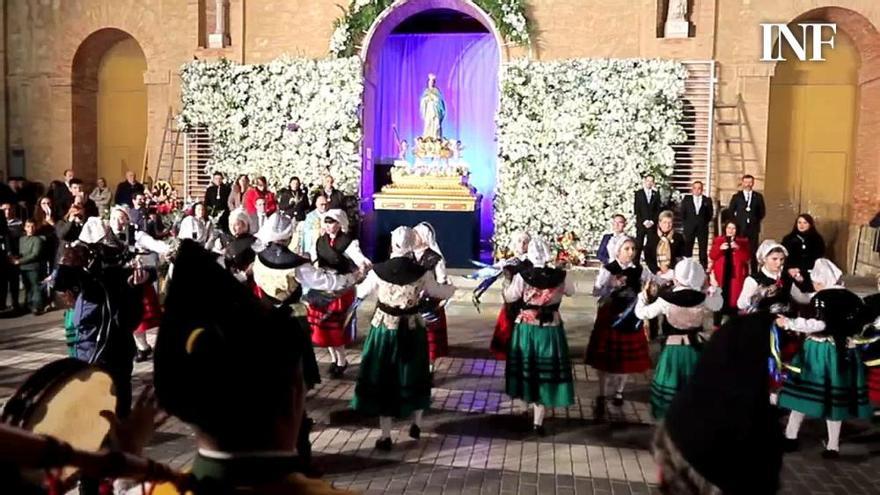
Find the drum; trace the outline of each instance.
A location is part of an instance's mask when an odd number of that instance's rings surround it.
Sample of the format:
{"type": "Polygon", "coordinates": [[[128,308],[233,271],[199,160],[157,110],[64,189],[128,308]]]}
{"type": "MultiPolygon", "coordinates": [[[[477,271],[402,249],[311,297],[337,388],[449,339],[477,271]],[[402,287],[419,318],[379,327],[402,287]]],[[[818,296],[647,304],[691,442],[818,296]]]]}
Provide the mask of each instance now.
{"type": "MultiPolygon", "coordinates": [[[[73,358],[67,358],[47,364],[28,377],[6,404],[0,417],[4,423],[38,434],[48,435],[67,443],[76,449],[91,452],[99,451],[110,430],[110,423],[99,414],[103,410],[115,411],[116,399],[111,376],[98,367],[73,358]]],[[[75,468],[66,468],[61,475],[62,481],[67,481],[78,472],[75,468]]]]}

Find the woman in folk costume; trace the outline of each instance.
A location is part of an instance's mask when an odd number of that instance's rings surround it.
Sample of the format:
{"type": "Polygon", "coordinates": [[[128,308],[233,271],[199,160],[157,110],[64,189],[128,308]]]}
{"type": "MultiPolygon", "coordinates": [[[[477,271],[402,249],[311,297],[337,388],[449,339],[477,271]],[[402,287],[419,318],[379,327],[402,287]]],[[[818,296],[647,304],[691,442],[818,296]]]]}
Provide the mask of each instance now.
{"type": "Polygon", "coordinates": [[[628,237],[609,244],[608,251],[613,260],[600,269],[592,293],[599,298],[599,308],[586,352],[586,363],[599,371],[599,395],[596,400],[596,416],[601,417],[605,410],[605,401],[610,392],[608,386],[610,381],[615,386],[612,403],[617,407],[623,406],[623,391],[628,375],[634,373],[642,373],[652,368],[647,339],[642,329],[642,321],[635,316],[634,307],[643,284],[651,279],[650,272],[633,262],[635,254],[635,241],[628,237]]]}
{"type": "MultiPolygon", "coordinates": [[[[436,234],[433,227],[428,222],[422,222],[413,228],[415,236],[415,247],[413,253],[416,261],[435,277],[436,282],[443,285],[448,284],[448,278],[444,258],[436,240],[436,234]]],[[[427,311],[422,314],[427,324],[428,346],[431,372],[433,373],[436,359],[448,355],[448,340],[446,316],[441,300],[428,298],[424,302],[427,311]]]]}
{"type": "Polygon", "coordinates": [[[869,400],[874,407],[880,408],[880,294],[874,294],[863,298],[866,309],[866,318],[867,324],[861,337],[860,347],[865,367],[869,400]]]}
{"type": "MultiPolygon", "coordinates": [[[[519,315],[523,304],[522,300],[505,302],[502,307],[497,318],[494,333],[490,345],[490,350],[498,360],[506,360],[509,349],[510,341],[516,319],[519,315]]],[[[528,246],[532,237],[526,232],[518,231],[511,236],[510,249],[513,253],[513,257],[501,262],[502,273],[506,284],[510,283],[516,274],[532,266],[527,256],[528,246]]]]}
{"type": "Polygon", "coordinates": [[[228,223],[230,235],[226,241],[224,252],[225,266],[237,279],[250,287],[254,287],[253,274],[253,264],[257,255],[253,248],[256,238],[250,231],[250,216],[240,207],[229,214],[228,223]]]}
{"type": "Polygon", "coordinates": [[[635,310],[636,316],[640,319],[651,319],[665,314],[663,324],[664,328],[665,342],[656,366],[651,388],[651,404],[652,414],[655,419],[662,419],[675,394],[681,389],[691,376],[699,356],[700,336],[707,313],[718,311],[724,303],[720,292],[711,286],[706,294],[702,291],[706,278],[704,269],[689,257],[677,263],[674,270],[674,288],[670,291],[665,291],[653,302],[649,301],[650,287],[639,294],[635,310]]]}
{"type": "Polygon", "coordinates": [[[864,328],[866,313],[862,299],[842,286],[842,271],[829,260],[820,257],[808,274],[816,291],[809,302],[814,314],[812,318],[788,318],[781,316],[777,318],[777,326],[808,334],[802,348],[788,367],[791,371],[784,383],[778,399],[779,407],[792,410],[785,431],[787,451],[798,450],[797,435],[805,416],[826,419],[828,438],[822,457],[828,459],[839,458],[839,436],[843,420],[855,418],[870,418],[874,412],[868,400],[865,372],[860,354],[852,338],[864,328]]]}
{"type": "Polygon", "coordinates": [[[502,291],[505,302],[523,301],[523,305],[512,334],[506,369],[506,393],[514,399],[520,399],[534,406],[533,430],[542,437],[545,433],[543,422],[546,407],[566,407],[574,403],[573,377],[566,336],[559,309],[563,297],[574,295],[574,284],[564,270],[547,266],[553,257],[546,242],[540,238],[533,238],[529,243],[527,256],[533,266],[524,270],[515,276],[509,286],[502,291]]]}
{"type": "MultiPolygon", "coordinates": [[[[330,294],[312,291],[308,292],[308,321],[312,330],[312,342],[317,347],[328,348],[333,362],[330,369],[331,378],[341,378],[348,365],[345,348],[353,339],[356,327],[356,319],[349,313],[355,298],[354,287],[338,293],[330,294]]],[[[323,217],[324,233],[315,243],[313,260],[317,262],[317,266],[341,275],[348,275],[360,270],[367,271],[372,264],[361,252],[358,240],[348,234],[348,219],[345,211],[333,209],[326,212],[323,217]]]]}
{"type": "Polygon", "coordinates": [[[422,412],[430,406],[430,378],[426,330],[420,314],[420,300],[423,294],[445,300],[453,295],[454,286],[437,284],[435,276],[411,258],[414,242],[414,233],[409,227],[398,227],[391,234],[391,257],[388,261],[377,264],[357,289],[358,298],[362,299],[376,292],[378,302],[363,349],[360,370],[352,402],[353,409],[368,415],[379,415],[382,435],[376,443],[376,449],[389,451],[392,445],[391,434],[392,418],[403,418],[413,415],[414,420],[409,432],[410,438],[420,438],[422,412]]]}

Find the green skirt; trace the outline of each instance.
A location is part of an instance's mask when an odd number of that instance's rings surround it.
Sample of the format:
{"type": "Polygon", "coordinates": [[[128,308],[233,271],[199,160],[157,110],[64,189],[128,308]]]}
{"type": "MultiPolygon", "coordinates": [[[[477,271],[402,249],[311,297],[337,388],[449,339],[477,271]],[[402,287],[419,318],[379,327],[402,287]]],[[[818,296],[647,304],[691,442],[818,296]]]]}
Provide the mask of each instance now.
{"type": "Polygon", "coordinates": [[[67,348],[67,353],[68,357],[76,357],[76,351],[75,347],[77,340],[77,333],[74,320],[74,309],[68,309],[64,311],[64,319],[65,341],[67,348]]]}
{"type": "Polygon", "coordinates": [[[427,336],[425,328],[418,324],[406,330],[392,330],[383,326],[372,326],[363,346],[360,369],[351,405],[353,409],[367,415],[406,418],[416,411],[429,409],[431,401],[431,391],[427,336]]]}
{"type": "Polygon", "coordinates": [[[695,369],[699,356],[699,351],[690,345],[665,345],[659,357],[655,370],[651,386],[651,396],[650,400],[652,416],[658,420],[663,419],[675,395],[688,381],[695,369]]]}
{"type": "Polygon", "coordinates": [[[568,346],[564,328],[561,324],[557,326],[543,326],[517,323],[511,336],[509,352],[506,365],[506,393],[513,398],[517,398],[529,403],[535,403],[550,407],[566,407],[574,403],[574,395],[573,378],[568,346]]]}
{"type": "Polygon", "coordinates": [[[780,407],[800,412],[811,417],[840,421],[853,418],[871,418],[873,411],[868,399],[865,373],[859,353],[854,350],[848,350],[848,362],[841,369],[835,343],[828,341],[818,341],[807,338],[800,352],[795,356],[790,365],[791,371],[780,392],[778,403],[780,407]]]}

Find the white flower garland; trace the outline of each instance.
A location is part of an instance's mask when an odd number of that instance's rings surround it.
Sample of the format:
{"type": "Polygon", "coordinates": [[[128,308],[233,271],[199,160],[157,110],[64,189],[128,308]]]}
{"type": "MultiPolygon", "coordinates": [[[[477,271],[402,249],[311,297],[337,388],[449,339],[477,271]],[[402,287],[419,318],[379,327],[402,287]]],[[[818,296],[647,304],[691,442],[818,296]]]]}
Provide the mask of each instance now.
{"type": "Polygon", "coordinates": [[[500,106],[497,118],[499,151],[499,166],[494,207],[496,246],[506,246],[513,231],[526,230],[540,234],[553,243],[566,232],[573,232],[588,246],[597,247],[601,234],[609,228],[610,217],[617,212],[632,217],[633,192],[640,186],[642,174],[653,173],[662,189],[675,164],[672,144],[684,141],[686,136],[680,124],[686,70],[682,64],[671,61],[634,59],[620,60],[576,60],[541,62],[522,59],[507,64],[502,71],[500,106]]]}
{"type": "Polygon", "coordinates": [[[358,58],[315,60],[284,57],[266,64],[256,65],[241,65],[226,61],[194,61],[182,67],[182,94],[183,108],[180,118],[182,126],[206,124],[213,139],[213,161],[208,164],[208,170],[219,170],[230,176],[243,173],[266,176],[272,187],[286,186],[290,177],[296,175],[305,183],[318,184],[327,168],[335,178],[339,188],[349,194],[357,194],[361,176],[360,144],[362,137],[359,109],[362,102],[362,65],[358,58]]]}

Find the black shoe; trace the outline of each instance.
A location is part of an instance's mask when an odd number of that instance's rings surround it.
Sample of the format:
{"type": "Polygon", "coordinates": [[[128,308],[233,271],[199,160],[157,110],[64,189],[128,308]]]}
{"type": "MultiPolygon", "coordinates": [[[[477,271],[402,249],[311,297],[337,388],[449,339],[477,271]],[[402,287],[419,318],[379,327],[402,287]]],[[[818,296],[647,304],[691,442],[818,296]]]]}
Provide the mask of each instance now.
{"type": "Polygon", "coordinates": [[[414,424],[412,424],[409,430],[409,436],[413,439],[417,440],[420,439],[420,435],[421,431],[420,427],[414,424]]]}
{"type": "Polygon", "coordinates": [[[375,446],[377,450],[385,451],[386,452],[391,451],[392,447],[392,443],[391,438],[384,438],[376,441],[375,446]]]}
{"type": "Polygon", "coordinates": [[[839,451],[835,450],[826,449],[822,452],[821,457],[826,460],[836,460],[840,458],[840,454],[839,451]]]}
{"type": "Polygon", "coordinates": [[[537,424],[533,425],[533,432],[537,435],[541,437],[547,436],[546,435],[546,431],[543,425],[535,425],[537,424]]]}
{"type": "Polygon", "coordinates": [[[331,377],[335,379],[340,379],[344,377],[344,373],[348,367],[348,362],[343,366],[339,366],[334,364],[334,365],[331,369],[331,377]]]}
{"type": "Polygon", "coordinates": [[[145,350],[137,350],[135,358],[135,362],[139,363],[148,361],[151,357],[153,352],[152,348],[149,348],[145,350]]]}
{"type": "Polygon", "coordinates": [[[595,401],[594,412],[594,417],[598,420],[604,419],[606,412],[606,402],[604,396],[598,396],[595,401]]]}
{"type": "Polygon", "coordinates": [[[624,402],[624,400],[622,392],[617,392],[613,398],[612,403],[615,407],[619,407],[623,406],[624,402]]]}
{"type": "Polygon", "coordinates": [[[799,450],[799,443],[797,439],[784,438],[783,443],[783,450],[788,453],[795,452],[799,450]]]}
{"type": "Polygon", "coordinates": [[[338,368],[337,364],[334,361],[330,366],[328,374],[330,378],[337,378],[338,368]]]}

